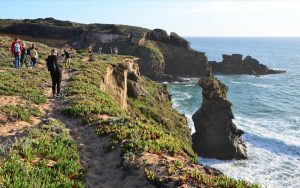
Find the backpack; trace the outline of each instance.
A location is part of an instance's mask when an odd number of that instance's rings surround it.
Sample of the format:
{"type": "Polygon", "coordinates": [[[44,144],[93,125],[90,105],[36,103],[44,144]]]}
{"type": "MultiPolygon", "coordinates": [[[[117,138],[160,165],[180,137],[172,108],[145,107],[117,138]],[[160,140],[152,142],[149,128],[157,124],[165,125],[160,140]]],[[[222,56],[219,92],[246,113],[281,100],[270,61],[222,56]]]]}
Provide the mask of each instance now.
{"type": "Polygon", "coordinates": [[[14,46],[14,52],[19,53],[21,52],[21,48],[19,43],[15,43],[14,46]]]}
{"type": "Polygon", "coordinates": [[[48,70],[48,71],[53,72],[51,71],[57,72],[61,71],[61,67],[58,62],[57,59],[57,57],[55,56],[48,56],[47,60],[46,58],[47,65],[46,63],[48,70]]]}

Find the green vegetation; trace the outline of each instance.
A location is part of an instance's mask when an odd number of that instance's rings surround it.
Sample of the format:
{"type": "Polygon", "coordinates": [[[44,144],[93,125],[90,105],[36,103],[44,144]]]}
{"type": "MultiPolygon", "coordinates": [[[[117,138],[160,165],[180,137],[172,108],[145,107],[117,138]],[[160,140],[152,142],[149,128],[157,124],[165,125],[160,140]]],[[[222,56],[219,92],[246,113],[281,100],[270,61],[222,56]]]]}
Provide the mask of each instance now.
{"type": "Polygon", "coordinates": [[[55,120],[51,120],[49,124],[44,124],[36,128],[29,130],[27,138],[22,138],[15,141],[15,142],[7,152],[1,154],[3,158],[0,157],[0,187],[77,187],[84,187],[83,180],[83,171],[79,161],[79,157],[77,153],[77,146],[73,139],[70,136],[68,131],[63,124],[55,120]]]}
{"type": "Polygon", "coordinates": [[[122,111],[119,106],[112,97],[105,93],[100,89],[100,79],[104,74],[104,72],[109,64],[105,62],[101,62],[97,61],[97,62],[83,64],[79,66],[80,71],[76,73],[76,75],[72,77],[71,81],[71,85],[69,86],[65,92],[67,97],[72,100],[72,104],[64,112],[68,114],[77,117],[83,117],[87,118],[93,115],[104,114],[115,116],[121,115],[122,111]]]}
{"type": "Polygon", "coordinates": [[[163,130],[165,134],[169,135],[175,139],[174,143],[179,143],[182,151],[181,153],[193,158],[195,155],[191,147],[190,130],[187,125],[186,118],[173,109],[171,101],[169,99],[169,95],[165,87],[157,83],[152,81],[145,78],[141,78],[140,84],[148,93],[147,97],[140,98],[136,99],[129,99],[129,103],[131,108],[131,112],[132,116],[149,125],[153,125],[154,127],[158,127],[163,130]]]}
{"type": "Polygon", "coordinates": [[[149,181],[154,182],[155,182],[155,181],[157,178],[154,172],[145,168],[145,171],[146,177],[149,181]]]}
{"type": "Polygon", "coordinates": [[[44,93],[45,89],[50,83],[49,73],[43,70],[39,69],[31,70],[22,69],[20,70],[13,70],[0,73],[0,95],[13,96],[20,96],[24,98],[37,104],[41,104],[46,102],[46,97],[44,93]]]}
{"type": "Polygon", "coordinates": [[[129,152],[134,153],[150,152],[151,153],[159,153],[163,152],[168,153],[171,155],[178,154],[183,154],[185,153],[181,146],[180,141],[173,136],[166,133],[162,127],[155,125],[148,125],[140,122],[136,123],[130,121],[125,119],[119,119],[121,120],[109,121],[102,121],[100,126],[97,129],[97,133],[101,135],[105,134],[114,133],[111,138],[111,146],[110,144],[111,150],[115,148],[120,144],[123,151],[125,153],[129,152]]]}
{"type": "Polygon", "coordinates": [[[28,106],[25,107],[24,105],[6,105],[0,107],[0,113],[2,113],[6,115],[8,120],[13,121],[20,120],[29,122],[30,121],[32,116],[40,116],[41,114],[40,110],[36,107],[32,107],[28,106]]]}

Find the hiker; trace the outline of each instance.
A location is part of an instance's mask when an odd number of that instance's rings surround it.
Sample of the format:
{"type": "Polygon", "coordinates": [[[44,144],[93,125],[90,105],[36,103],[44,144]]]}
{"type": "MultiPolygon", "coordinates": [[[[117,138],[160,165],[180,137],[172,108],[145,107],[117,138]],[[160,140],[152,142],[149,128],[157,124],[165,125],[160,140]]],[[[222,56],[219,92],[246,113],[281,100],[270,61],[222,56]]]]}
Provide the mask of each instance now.
{"type": "Polygon", "coordinates": [[[69,70],[71,68],[70,63],[70,55],[65,49],[64,51],[64,55],[65,61],[64,59],[65,64],[65,68],[69,67],[69,70]]]}
{"type": "Polygon", "coordinates": [[[110,45],[109,49],[110,47],[110,54],[113,54],[113,49],[110,45]]]}
{"type": "Polygon", "coordinates": [[[118,55],[118,48],[116,46],[114,49],[115,55],[118,55]]]}
{"type": "MultiPolygon", "coordinates": [[[[28,52],[28,49],[25,43],[23,43],[23,48],[21,52],[21,58],[20,63],[21,61],[21,66],[22,68],[25,64],[26,67],[28,67],[28,60],[27,56],[28,52]]],[[[30,51],[29,54],[30,56],[30,51]]]]}
{"type": "Polygon", "coordinates": [[[21,52],[23,49],[23,48],[22,44],[19,43],[18,38],[15,38],[15,41],[11,43],[11,51],[12,57],[13,55],[15,59],[14,64],[15,62],[15,66],[18,70],[20,67],[20,58],[21,52]]]}
{"type": "Polygon", "coordinates": [[[36,49],[34,44],[32,44],[32,47],[30,51],[31,62],[32,68],[35,68],[37,62],[38,54],[38,53],[36,49]]]}
{"type": "Polygon", "coordinates": [[[99,47],[98,52],[101,56],[102,53],[102,47],[99,47]]]}
{"type": "Polygon", "coordinates": [[[48,71],[50,72],[52,83],[52,90],[53,98],[56,97],[61,96],[60,91],[61,82],[62,78],[62,68],[59,62],[58,63],[57,53],[55,49],[52,49],[51,51],[51,55],[49,55],[47,59],[46,59],[48,71]]]}
{"type": "Polygon", "coordinates": [[[89,46],[87,51],[88,51],[89,54],[93,53],[92,52],[92,48],[93,47],[89,46]]]}

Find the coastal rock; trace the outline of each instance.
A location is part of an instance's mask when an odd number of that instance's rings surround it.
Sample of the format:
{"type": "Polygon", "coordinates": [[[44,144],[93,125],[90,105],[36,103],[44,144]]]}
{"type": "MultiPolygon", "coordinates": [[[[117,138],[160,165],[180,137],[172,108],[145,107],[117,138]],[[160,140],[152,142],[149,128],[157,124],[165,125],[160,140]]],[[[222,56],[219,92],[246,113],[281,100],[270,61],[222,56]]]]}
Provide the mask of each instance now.
{"type": "Polygon", "coordinates": [[[204,157],[222,159],[222,160],[237,159],[246,159],[247,157],[246,147],[241,137],[244,132],[236,128],[236,125],[231,121],[234,117],[231,108],[232,104],[226,99],[228,89],[226,85],[225,85],[211,75],[209,73],[206,77],[199,80],[199,86],[202,87],[202,91],[203,101],[200,109],[193,115],[193,119],[195,126],[196,132],[192,135],[193,147],[194,151],[199,155],[204,157]]]}
{"type": "Polygon", "coordinates": [[[273,70],[262,64],[260,64],[258,60],[250,56],[246,56],[243,60],[243,56],[241,54],[237,54],[227,55],[223,54],[222,57],[223,57],[223,61],[218,63],[219,62],[209,62],[209,65],[213,67],[214,73],[231,74],[235,74],[239,75],[239,74],[260,75],[274,74],[286,72],[285,71],[273,70]]]}
{"type": "Polygon", "coordinates": [[[169,42],[170,39],[168,34],[165,30],[159,29],[154,29],[154,30],[147,32],[145,35],[146,40],[151,40],[165,42],[169,42]]]}
{"type": "Polygon", "coordinates": [[[187,49],[190,49],[190,43],[185,39],[174,32],[171,32],[169,36],[165,30],[159,29],[155,29],[145,33],[144,41],[146,40],[150,40],[162,42],[166,44],[170,44],[173,45],[187,49]]]}
{"type": "Polygon", "coordinates": [[[190,49],[190,43],[185,39],[174,32],[171,32],[170,37],[170,44],[174,44],[173,45],[181,47],[186,49],[190,49]]]}
{"type": "Polygon", "coordinates": [[[101,89],[115,98],[123,109],[127,109],[128,104],[127,103],[128,97],[136,98],[139,96],[145,96],[146,94],[145,90],[139,85],[140,76],[139,67],[137,63],[138,59],[136,58],[127,58],[121,63],[109,66],[106,71],[106,74],[100,82],[100,87],[101,89]]]}
{"type": "Polygon", "coordinates": [[[127,93],[128,97],[134,98],[138,98],[140,96],[146,96],[146,92],[145,91],[138,83],[131,80],[128,80],[127,83],[127,93]]]}

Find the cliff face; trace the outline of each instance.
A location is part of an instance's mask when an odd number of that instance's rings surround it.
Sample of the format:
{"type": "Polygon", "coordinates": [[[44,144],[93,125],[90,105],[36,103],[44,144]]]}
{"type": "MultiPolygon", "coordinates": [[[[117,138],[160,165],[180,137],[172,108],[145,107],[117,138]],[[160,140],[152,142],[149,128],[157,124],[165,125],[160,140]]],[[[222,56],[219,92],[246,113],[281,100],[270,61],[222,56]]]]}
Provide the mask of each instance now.
{"type": "Polygon", "coordinates": [[[120,64],[111,65],[107,67],[106,73],[101,80],[100,85],[101,90],[102,90],[114,97],[119,103],[122,109],[126,110],[127,108],[127,103],[128,97],[136,98],[139,96],[143,96],[147,95],[143,88],[139,85],[138,80],[139,82],[140,76],[139,67],[137,63],[138,59],[136,58],[127,58],[120,64]]]}
{"type": "Polygon", "coordinates": [[[91,45],[93,46],[99,43],[127,42],[137,42],[143,37],[143,33],[149,31],[148,29],[123,25],[103,24],[82,24],[66,21],[62,21],[51,18],[47,18],[45,19],[39,19],[31,20],[27,19],[23,20],[0,20],[0,33],[11,35],[22,36],[23,39],[30,39],[34,38],[35,40],[42,41],[47,44],[52,45],[61,45],[68,44],[77,49],[84,49],[91,45]]]}
{"type": "Polygon", "coordinates": [[[241,137],[244,131],[237,129],[235,124],[231,121],[234,117],[231,108],[232,104],[226,99],[228,88],[222,83],[211,75],[207,75],[206,77],[199,80],[199,86],[202,87],[202,91],[203,101],[200,109],[193,115],[193,119],[195,126],[196,132],[192,135],[193,143],[193,148],[198,155],[205,157],[223,159],[243,159],[247,158],[246,147],[241,137]]]}

